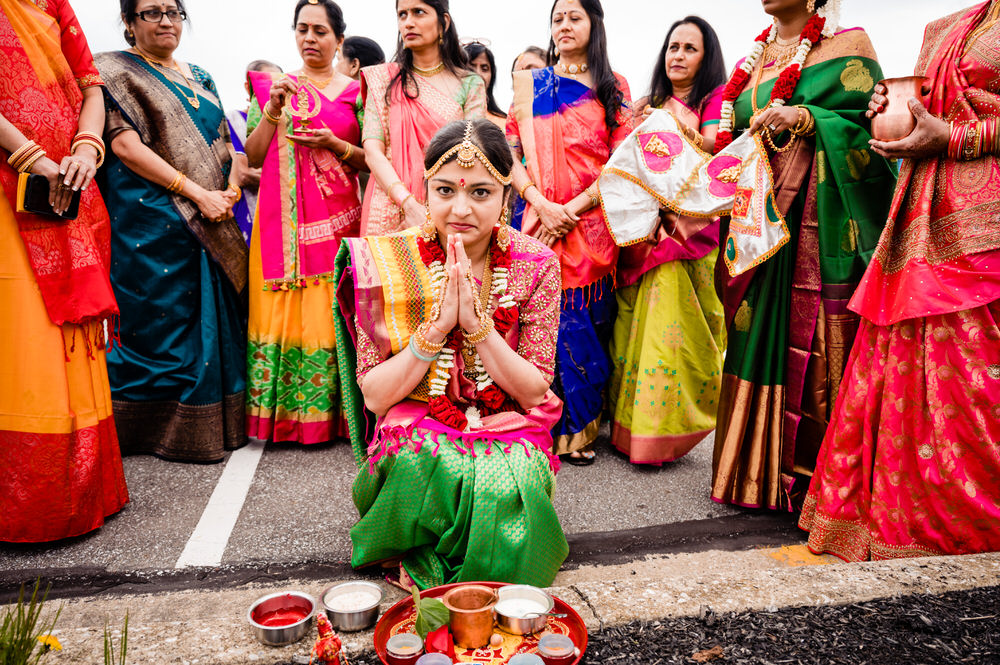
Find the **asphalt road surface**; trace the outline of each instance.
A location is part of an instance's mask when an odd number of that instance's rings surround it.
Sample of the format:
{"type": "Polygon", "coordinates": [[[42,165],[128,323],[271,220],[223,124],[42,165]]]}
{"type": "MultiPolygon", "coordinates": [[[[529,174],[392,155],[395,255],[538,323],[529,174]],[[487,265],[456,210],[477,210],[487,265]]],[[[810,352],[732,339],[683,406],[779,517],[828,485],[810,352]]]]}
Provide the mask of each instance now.
{"type": "MultiPolygon", "coordinates": [[[[14,584],[40,575],[46,578],[76,577],[79,584],[100,584],[138,572],[157,572],[162,577],[183,577],[185,570],[256,570],[263,566],[306,569],[320,564],[328,575],[331,567],[346,569],[350,554],[349,529],[358,517],[349,493],[356,470],[347,443],[318,446],[252,444],[215,465],[182,464],[145,456],[124,459],[131,502],[122,512],[110,518],[102,529],[82,537],[43,545],[0,545],[0,590],[10,593],[14,584]]],[[[555,505],[572,548],[567,566],[614,561],[658,552],[745,548],[803,541],[792,516],[738,509],[713,503],[708,497],[713,440],[710,436],[682,460],[659,467],[631,465],[607,443],[605,426],[596,463],[588,468],[564,464],[557,478],[555,505]]]]}

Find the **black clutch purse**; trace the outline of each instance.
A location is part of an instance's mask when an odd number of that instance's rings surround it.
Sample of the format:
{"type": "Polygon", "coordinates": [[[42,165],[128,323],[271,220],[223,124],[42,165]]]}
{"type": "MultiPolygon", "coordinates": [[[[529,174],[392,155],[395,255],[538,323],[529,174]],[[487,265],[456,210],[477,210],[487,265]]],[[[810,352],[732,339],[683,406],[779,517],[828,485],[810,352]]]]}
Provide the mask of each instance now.
{"type": "Polygon", "coordinates": [[[18,178],[18,183],[16,207],[17,212],[26,212],[38,214],[65,220],[74,220],[78,217],[81,194],[80,190],[74,192],[67,210],[60,215],[56,214],[49,203],[49,182],[44,176],[35,174],[21,173],[18,178]]]}

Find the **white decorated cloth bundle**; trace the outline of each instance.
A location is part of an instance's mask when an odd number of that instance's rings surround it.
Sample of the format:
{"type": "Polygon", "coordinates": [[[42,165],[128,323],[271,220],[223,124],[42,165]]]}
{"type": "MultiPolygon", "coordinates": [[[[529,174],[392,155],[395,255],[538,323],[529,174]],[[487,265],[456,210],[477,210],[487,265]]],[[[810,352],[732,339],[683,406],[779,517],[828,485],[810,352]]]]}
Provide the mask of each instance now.
{"type": "Polygon", "coordinates": [[[736,276],[764,262],[789,241],[790,235],[784,218],[775,205],[774,179],[766,151],[759,137],[745,133],[714,157],[704,152],[688,139],[676,118],[669,111],[655,110],[614,152],[599,178],[599,189],[605,221],[617,245],[626,246],[645,241],[658,227],[660,210],[665,208],[682,215],[697,217],[730,216],[729,234],[724,249],[724,258],[731,276],[736,276]]]}

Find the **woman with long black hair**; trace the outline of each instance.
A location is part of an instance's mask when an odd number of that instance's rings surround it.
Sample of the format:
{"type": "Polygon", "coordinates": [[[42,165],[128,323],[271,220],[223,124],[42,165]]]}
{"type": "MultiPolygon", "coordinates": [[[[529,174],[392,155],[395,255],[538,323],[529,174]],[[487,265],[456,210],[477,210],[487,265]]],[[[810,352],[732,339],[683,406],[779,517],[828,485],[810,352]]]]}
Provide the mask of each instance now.
{"type": "Polygon", "coordinates": [[[514,183],[527,204],[521,229],[552,247],[561,260],[563,292],[554,388],[565,403],[563,417],[555,429],[557,453],[570,455],[571,464],[590,464],[594,454],[588,450],[597,434],[603,407],[603,391],[611,370],[607,344],[614,319],[613,278],[618,250],[605,225],[596,193],[596,182],[611,153],[631,132],[630,92],[625,79],[612,71],[607,54],[603,9],[599,0],[556,0],[550,14],[549,60],[554,67],[514,73],[514,102],[507,128],[508,139],[517,156],[525,158],[525,166],[515,163],[514,183]]]}
{"type": "Polygon", "coordinates": [[[423,158],[426,147],[438,129],[450,121],[483,117],[486,109],[486,88],[481,78],[471,72],[450,13],[448,0],[396,0],[396,12],[399,37],[393,62],[364,69],[361,74],[362,94],[365,105],[363,144],[368,165],[372,175],[365,195],[362,218],[362,235],[380,235],[419,225],[425,220],[423,184],[423,158]]]}
{"type": "MultiPolygon", "coordinates": [[[[725,339],[723,309],[714,287],[713,272],[718,252],[719,219],[687,217],[664,210],[656,235],[648,241],[622,249],[619,260],[616,297],[618,308],[611,349],[613,372],[608,394],[612,417],[611,443],[634,463],[659,465],[683,457],[715,428],[725,339]]],[[[689,16],[672,24],[661,47],[650,85],[649,105],[669,111],[710,152],[721,117],[722,85],[726,76],[719,40],[711,26],[700,17],[689,16]]]]}
{"type": "Polygon", "coordinates": [[[494,95],[494,89],[496,81],[496,61],[493,53],[487,45],[477,40],[465,44],[464,49],[468,58],[471,70],[482,78],[486,86],[487,102],[487,111],[486,118],[498,126],[501,130],[505,129],[507,114],[499,107],[494,95]]]}

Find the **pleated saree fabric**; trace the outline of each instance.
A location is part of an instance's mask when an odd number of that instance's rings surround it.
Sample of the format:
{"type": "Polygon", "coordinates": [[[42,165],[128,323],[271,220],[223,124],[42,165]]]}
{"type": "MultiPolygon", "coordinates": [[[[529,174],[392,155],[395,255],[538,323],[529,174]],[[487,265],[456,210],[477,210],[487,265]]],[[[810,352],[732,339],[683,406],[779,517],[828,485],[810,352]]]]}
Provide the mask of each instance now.
{"type": "MultiPolygon", "coordinates": [[[[987,154],[977,159],[960,162],[943,156],[904,161],[888,223],[851,307],[863,316],[829,431],[824,441],[799,525],[809,531],[808,547],[852,561],[1000,550],[1000,289],[1000,166],[997,155],[987,154]]],[[[926,106],[933,115],[956,122],[1000,117],[1000,28],[997,3],[984,3],[929,24],[915,73],[929,77],[931,92],[926,106]]]]}
{"type": "MultiPolygon", "coordinates": [[[[338,341],[344,341],[341,368],[345,401],[359,473],[352,494],[361,518],[351,530],[353,566],[363,566],[400,557],[407,573],[423,588],[459,581],[489,580],[549,586],[569,550],[552,503],[559,460],[553,456],[550,429],[559,417],[561,404],[551,390],[538,408],[501,410],[460,432],[438,421],[430,413],[426,380],[377,422],[363,418],[358,383],[374,367],[396,353],[406,353],[410,335],[424,320],[435,298],[429,271],[421,259],[414,229],[400,234],[346,241],[338,262],[338,341]]],[[[544,244],[512,231],[510,276],[507,294],[514,296],[520,317],[506,336],[507,343],[551,380],[559,303],[559,264],[553,253],[544,244]]],[[[474,385],[460,353],[456,355],[456,366],[450,370],[448,393],[462,411],[476,405],[474,385]]],[[[497,306],[498,296],[492,296],[491,309],[497,306]]]]}

